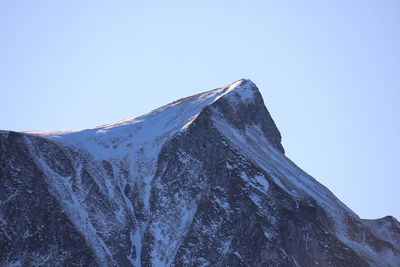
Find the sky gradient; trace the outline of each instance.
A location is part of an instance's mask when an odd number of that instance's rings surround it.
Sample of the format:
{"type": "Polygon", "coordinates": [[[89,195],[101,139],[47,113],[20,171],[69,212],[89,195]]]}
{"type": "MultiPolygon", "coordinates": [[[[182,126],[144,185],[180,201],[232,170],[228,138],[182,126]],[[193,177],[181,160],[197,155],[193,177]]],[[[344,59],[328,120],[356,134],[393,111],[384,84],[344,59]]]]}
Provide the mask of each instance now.
{"type": "Polygon", "coordinates": [[[249,78],[259,87],[267,107],[281,132],[286,153],[295,163],[325,185],[341,200],[362,218],[376,218],[391,214],[400,220],[400,48],[400,1],[261,1],[0,1],[0,91],[1,95],[0,116],[0,129],[20,131],[35,130],[68,130],[88,128],[140,115],[160,106],[180,98],[226,85],[241,78],[249,78]]]}

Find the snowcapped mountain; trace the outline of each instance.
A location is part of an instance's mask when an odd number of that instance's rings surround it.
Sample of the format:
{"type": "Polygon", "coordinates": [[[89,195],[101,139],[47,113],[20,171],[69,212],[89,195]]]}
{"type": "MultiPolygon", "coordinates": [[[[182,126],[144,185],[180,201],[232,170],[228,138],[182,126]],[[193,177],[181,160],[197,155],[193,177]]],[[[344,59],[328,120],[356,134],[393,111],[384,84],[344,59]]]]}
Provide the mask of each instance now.
{"type": "Polygon", "coordinates": [[[376,220],[362,220],[342,203],[326,188],[304,172],[285,156],[280,133],[265,106],[260,92],[250,80],[242,79],[228,86],[179,100],[139,117],[87,130],[68,132],[36,132],[20,133],[8,131],[0,131],[0,263],[4,266],[58,265],[77,266],[400,266],[400,224],[394,217],[387,217],[376,220]]]}

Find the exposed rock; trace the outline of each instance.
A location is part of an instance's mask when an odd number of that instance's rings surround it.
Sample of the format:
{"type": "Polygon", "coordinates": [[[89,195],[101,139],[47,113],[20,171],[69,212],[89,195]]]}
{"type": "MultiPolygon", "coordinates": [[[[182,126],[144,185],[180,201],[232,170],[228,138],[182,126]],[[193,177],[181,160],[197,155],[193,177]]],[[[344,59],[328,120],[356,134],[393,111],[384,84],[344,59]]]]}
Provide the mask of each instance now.
{"type": "Polygon", "coordinates": [[[284,155],[280,133],[265,106],[259,91],[251,81],[243,79],[228,86],[179,100],[139,117],[117,123],[77,132],[33,133],[0,132],[0,265],[142,266],[400,266],[400,223],[391,217],[375,220],[362,220],[342,203],[327,189],[300,169],[284,155]]]}

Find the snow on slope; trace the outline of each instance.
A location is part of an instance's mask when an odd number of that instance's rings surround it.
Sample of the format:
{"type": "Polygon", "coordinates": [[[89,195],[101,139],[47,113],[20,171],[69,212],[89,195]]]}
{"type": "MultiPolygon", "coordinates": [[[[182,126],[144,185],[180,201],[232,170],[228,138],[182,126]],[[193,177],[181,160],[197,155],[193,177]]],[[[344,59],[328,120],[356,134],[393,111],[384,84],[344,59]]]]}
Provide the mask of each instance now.
{"type": "MultiPolygon", "coordinates": [[[[86,130],[69,132],[30,132],[53,140],[64,145],[74,147],[89,153],[95,160],[119,161],[121,158],[131,162],[135,162],[138,164],[130,164],[132,172],[138,172],[138,165],[146,166],[146,168],[140,168],[142,177],[148,177],[144,181],[148,186],[156,170],[157,158],[163,144],[176,133],[181,130],[185,130],[201,111],[205,107],[216,101],[224,96],[234,101],[251,101],[253,94],[251,88],[255,85],[249,80],[243,79],[235,82],[228,86],[178,100],[165,106],[158,108],[147,114],[134,118],[86,130]]],[[[147,189],[146,199],[148,200],[149,194],[149,185],[147,189]]]]}
{"type": "Polygon", "coordinates": [[[242,79],[233,83],[229,86],[212,90],[204,93],[181,99],[152,111],[148,114],[95,128],[78,131],[56,132],[27,132],[29,133],[43,136],[64,144],[83,148],[89,152],[95,159],[111,160],[123,156],[129,156],[133,151],[144,150],[144,155],[148,158],[156,158],[163,143],[175,134],[180,130],[184,130],[193,121],[203,108],[224,96],[229,97],[238,101],[249,101],[253,98],[252,89],[248,89],[255,85],[249,80],[242,79]]]}
{"type": "MultiPolygon", "coordinates": [[[[130,179],[135,180],[144,185],[139,191],[139,198],[143,199],[145,212],[149,210],[150,191],[157,166],[158,156],[164,144],[178,133],[186,131],[199,115],[204,108],[224,98],[234,110],[236,106],[246,103],[252,103],[255,99],[255,86],[251,81],[242,79],[226,87],[220,88],[179,100],[141,116],[119,122],[81,131],[65,132],[29,132],[52,140],[61,145],[72,148],[86,155],[96,162],[104,160],[115,166],[124,166],[131,175],[130,179]]],[[[372,259],[385,258],[388,264],[399,261],[391,251],[381,251],[386,256],[378,255],[368,244],[353,241],[349,236],[345,218],[350,217],[356,221],[360,221],[358,217],[342,203],[326,188],[299,168],[265,138],[265,131],[255,124],[246,125],[245,129],[241,130],[229,124],[219,110],[213,108],[213,123],[230,144],[263,169],[271,178],[275,184],[297,199],[304,198],[309,195],[316,200],[318,204],[326,210],[336,224],[337,236],[364,257],[372,259]]],[[[64,182],[63,188],[67,188],[73,203],[67,203],[63,205],[70,209],[71,219],[77,225],[88,223],[80,228],[82,232],[91,233],[87,240],[91,240],[94,245],[108,254],[107,247],[102,239],[98,237],[85,213],[85,207],[81,207],[82,201],[79,197],[74,196],[67,178],[64,182]],[[83,210],[79,216],[74,217],[74,207],[78,207],[83,210]]],[[[115,203],[125,202],[133,218],[135,212],[129,199],[125,194],[123,190],[129,182],[121,179],[117,181],[102,181],[106,186],[110,199],[115,199],[115,203]],[[118,198],[111,188],[119,188],[122,200],[118,198]]],[[[268,194],[269,185],[264,176],[259,176],[250,179],[243,174],[242,178],[252,187],[264,194],[268,194]]],[[[144,228],[131,234],[130,241],[135,245],[137,260],[130,259],[134,265],[140,266],[140,249],[144,228]]],[[[168,240],[163,240],[164,236],[159,233],[161,228],[153,229],[158,243],[169,244],[168,240]]],[[[162,264],[169,264],[172,258],[164,262],[154,253],[154,260],[162,264]]],[[[121,208],[117,217],[120,221],[124,221],[121,208]]],[[[184,221],[190,221],[193,215],[189,215],[184,221]]],[[[260,201],[253,196],[255,204],[260,201]]],[[[173,248],[169,254],[174,255],[173,248]]],[[[116,177],[124,176],[116,174],[116,177]]],[[[191,214],[191,210],[185,213],[191,214]]]]}
{"type": "MultiPolygon", "coordinates": [[[[372,261],[379,258],[384,259],[386,265],[391,266],[395,266],[400,259],[392,250],[383,250],[378,254],[366,241],[360,242],[354,241],[349,235],[349,231],[347,220],[349,216],[356,221],[361,221],[358,216],[333,195],[329,190],[301,169],[283,154],[276,150],[265,137],[263,133],[258,125],[247,125],[245,131],[242,131],[229,124],[219,112],[215,109],[213,120],[221,134],[227,138],[228,142],[234,147],[266,172],[276,184],[296,199],[301,199],[310,196],[323,208],[335,223],[337,236],[346,244],[353,248],[360,255],[372,261]]],[[[247,177],[241,177],[246,181],[247,177]]],[[[254,203],[258,204],[257,198],[254,203]]]]}
{"type": "MultiPolygon", "coordinates": [[[[74,151],[78,151],[95,162],[106,161],[117,167],[113,172],[121,172],[119,167],[124,166],[130,174],[131,181],[126,181],[126,177],[120,173],[114,173],[116,179],[112,181],[99,174],[95,178],[98,185],[114,203],[118,203],[119,209],[116,213],[116,219],[115,226],[121,223],[122,228],[124,224],[122,206],[126,205],[132,217],[136,221],[134,208],[124,190],[128,184],[140,184],[144,185],[139,191],[139,197],[143,200],[145,212],[149,210],[149,204],[151,184],[157,168],[158,155],[164,143],[181,131],[185,131],[204,108],[223,97],[234,103],[252,101],[254,84],[250,81],[242,79],[228,86],[216,89],[190,97],[184,98],[154,110],[147,114],[134,118],[86,130],[63,132],[28,132],[37,135],[50,139],[63,146],[72,148],[74,151]],[[114,192],[114,188],[119,188],[119,192],[114,192]]],[[[54,194],[62,203],[74,224],[85,236],[87,241],[92,247],[99,258],[111,257],[106,244],[98,234],[87,214],[89,208],[85,203],[85,196],[77,192],[70,190],[72,186],[70,177],[59,177],[55,179],[47,179],[54,194]]],[[[135,246],[137,259],[127,258],[136,266],[140,265],[141,243],[145,225],[137,232],[130,232],[131,243],[135,246]]],[[[46,173],[53,177],[57,177],[45,163],[39,162],[46,173]]],[[[105,226],[107,222],[104,215],[97,212],[95,217],[105,226]]],[[[157,234],[159,229],[154,229],[155,236],[161,239],[161,235],[157,234]]],[[[80,170],[83,164],[78,163],[80,170]]]]}
{"type": "Polygon", "coordinates": [[[235,101],[250,101],[253,95],[251,88],[255,85],[249,80],[243,79],[235,82],[228,86],[216,89],[196,95],[178,100],[174,102],[154,110],[147,114],[141,116],[94,128],[79,131],[63,132],[28,132],[31,134],[39,135],[53,140],[64,145],[74,147],[85,152],[89,152],[90,156],[96,160],[119,161],[121,158],[134,163],[130,165],[130,171],[133,173],[141,172],[139,176],[147,178],[143,179],[147,186],[145,190],[145,204],[148,203],[150,188],[150,182],[156,171],[157,158],[163,144],[176,133],[181,130],[185,130],[201,111],[205,107],[216,101],[222,97],[228,97],[235,101]],[[139,168],[139,166],[146,166],[146,168],[139,168]]]}
{"type": "Polygon", "coordinates": [[[400,247],[400,224],[397,220],[397,219],[391,216],[386,216],[386,217],[374,220],[364,220],[364,222],[368,224],[375,233],[377,237],[378,236],[383,240],[384,240],[393,244],[395,244],[396,247],[400,247]]]}

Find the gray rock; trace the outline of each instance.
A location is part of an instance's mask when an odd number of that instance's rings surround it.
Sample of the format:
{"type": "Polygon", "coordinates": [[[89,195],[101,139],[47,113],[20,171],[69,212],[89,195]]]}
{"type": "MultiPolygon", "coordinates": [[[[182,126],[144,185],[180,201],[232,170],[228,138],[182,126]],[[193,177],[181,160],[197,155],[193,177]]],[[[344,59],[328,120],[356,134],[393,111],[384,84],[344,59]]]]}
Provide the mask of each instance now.
{"type": "Polygon", "coordinates": [[[257,88],[250,80],[242,79],[229,86],[179,100],[140,117],[88,130],[60,133],[30,133],[0,132],[0,265],[97,266],[400,266],[400,223],[392,217],[375,220],[362,220],[335,197],[329,190],[305,173],[286,157],[281,142],[281,135],[269,113],[257,88]]]}

